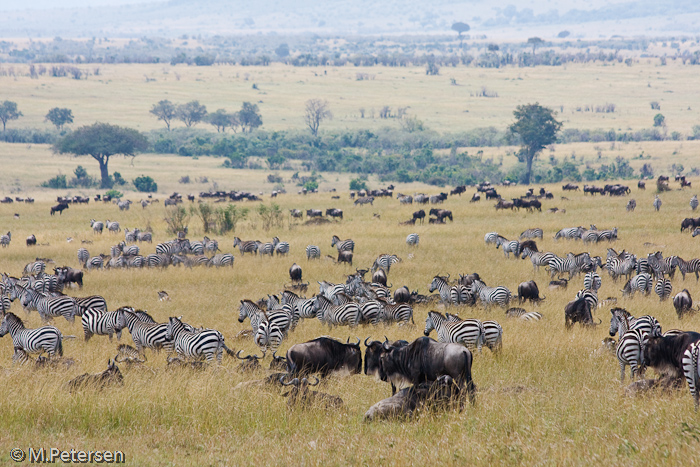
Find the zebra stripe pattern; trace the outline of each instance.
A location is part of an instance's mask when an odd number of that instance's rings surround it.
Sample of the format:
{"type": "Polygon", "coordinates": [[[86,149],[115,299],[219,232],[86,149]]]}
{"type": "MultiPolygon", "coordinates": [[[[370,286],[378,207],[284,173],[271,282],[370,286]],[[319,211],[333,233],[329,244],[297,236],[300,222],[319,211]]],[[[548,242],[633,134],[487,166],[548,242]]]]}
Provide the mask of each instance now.
{"type": "Polygon", "coordinates": [[[651,274],[646,273],[642,273],[635,276],[627,282],[622,291],[623,295],[633,296],[635,292],[640,292],[644,294],[648,294],[651,291],[653,282],[651,274]]]}
{"type": "Polygon", "coordinates": [[[226,348],[222,335],[218,331],[212,330],[204,330],[195,333],[188,331],[180,319],[174,317],[170,317],[166,329],[166,339],[171,340],[173,343],[175,352],[182,357],[198,360],[204,357],[208,363],[212,363],[215,357],[218,363],[221,363],[224,348],[226,348]]]}
{"type": "Polygon", "coordinates": [[[274,252],[274,244],[270,242],[267,243],[257,242],[257,251],[261,256],[264,255],[268,255],[272,257],[274,252]]]}
{"type": "Polygon", "coordinates": [[[214,266],[217,267],[221,267],[228,266],[233,267],[234,263],[234,256],[228,252],[224,254],[217,254],[210,259],[208,261],[207,265],[210,267],[214,266]]]}
{"type": "Polygon", "coordinates": [[[27,329],[20,318],[9,312],[5,314],[0,327],[0,338],[9,333],[12,338],[14,349],[20,349],[26,353],[36,353],[47,352],[50,357],[63,355],[62,340],[61,332],[53,326],[45,326],[34,329],[27,329]]]}
{"type": "Polygon", "coordinates": [[[487,287],[482,281],[476,280],[472,283],[472,292],[474,296],[478,297],[481,303],[486,307],[496,304],[504,308],[506,308],[512,297],[511,292],[507,288],[502,286],[492,287],[487,287]]]}
{"type": "Polygon", "coordinates": [[[670,280],[665,278],[660,278],[656,283],[654,288],[655,292],[659,297],[660,301],[664,301],[670,297],[673,289],[672,285],[670,280]]]}
{"type": "Polygon", "coordinates": [[[699,202],[696,194],[691,197],[690,203],[689,203],[692,210],[695,211],[697,208],[699,204],[699,202]]]}
{"type": "Polygon", "coordinates": [[[647,341],[647,335],[640,330],[629,330],[622,335],[618,343],[616,353],[621,371],[620,375],[622,384],[624,382],[625,368],[628,364],[631,368],[631,380],[638,376],[642,376],[644,372],[644,359],[643,355],[645,346],[647,341]]]}
{"type": "Polygon", "coordinates": [[[538,252],[534,251],[528,247],[525,247],[522,252],[521,259],[524,259],[529,256],[534,270],[538,271],[541,266],[547,267],[550,261],[556,257],[555,253],[547,252],[538,252]]]}
{"type": "Polygon", "coordinates": [[[121,231],[121,230],[120,226],[118,222],[112,222],[108,220],[104,223],[107,228],[109,232],[114,233],[121,231]]]}
{"type": "Polygon", "coordinates": [[[107,307],[106,300],[102,296],[94,295],[80,298],[76,297],[75,302],[77,306],[77,314],[82,316],[86,310],[91,309],[102,311],[107,311],[107,307]]]}
{"type": "Polygon", "coordinates": [[[81,319],[86,343],[94,335],[108,335],[111,343],[113,334],[116,334],[118,341],[121,337],[121,330],[127,326],[123,314],[117,311],[109,312],[91,308],[84,311],[81,319]]]}
{"type": "Polygon", "coordinates": [[[274,354],[280,346],[284,337],[282,330],[274,323],[270,321],[264,314],[254,338],[255,343],[262,349],[263,358],[269,348],[274,354]]]}
{"type": "Polygon", "coordinates": [[[308,245],[306,248],[306,252],[307,260],[314,259],[319,259],[321,256],[321,252],[319,247],[315,245],[308,245]]]}
{"type": "Polygon", "coordinates": [[[351,327],[355,327],[359,324],[360,318],[360,310],[358,304],[352,302],[337,306],[334,306],[332,302],[322,295],[317,295],[315,298],[314,307],[318,318],[321,322],[330,326],[330,327],[343,325],[347,325],[351,327]]]}
{"type": "Polygon", "coordinates": [[[164,348],[169,352],[173,351],[171,340],[166,338],[166,333],[167,323],[161,323],[163,324],[142,321],[135,313],[126,308],[122,308],[116,311],[124,317],[117,318],[123,321],[130,332],[133,341],[140,355],[144,355],[144,349],[147,348],[157,351],[164,348]]]}
{"type": "Polygon", "coordinates": [[[171,262],[170,256],[163,254],[150,254],[144,258],[144,265],[150,268],[159,267],[164,268],[168,266],[171,262]]]}
{"type": "Polygon", "coordinates": [[[332,238],[331,246],[335,246],[339,252],[342,251],[353,251],[354,253],[354,248],[355,244],[353,240],[350,239],[342,240],[337,236],[335,234],[332,238]]]}
{"type": "Polygon", "coordinates": [[[81,265],[86,266],[87,261],[90,257],[88,250],[84,248],[79,248],[77,254],[79,262],[81,265]]]}
{"type": "Polygon", "coordinates": [[[72,324],[74,322],[75,316],[79,314],[76,301],[71,297],[66,296],[50,297],[45,294],[30,289],[26,289],[22,295],[21,299],[21,303],[24,308],[29,310],[36,309],[44,322],[48,322],[54,317],[63,316],[66,320],[72,324]]]}
{"type": "Polygon", "coordinates": [[[246,253],[253,253],[257,254],[258,247],[257,242],[253,241],[243,241],[238,237],[234,237],[234,241],[233,245],[234,249],[238,245],[242,257],[246,253]]]}
{"type": "Polygon", "coordinates": [[[275,246],[275,251],[278,256],[281,255],[286,255],[289,253],[290,249],[290,244],[287,242],[280,241],[282,242],[278,242],[275,246]]]}
{"type": "Polygon", "coordinates": [[[684,375],[688,384],[689,389],[694,401],[696,412],[700,404],[700,342],[695,342],[690,344],[684,353],[682,360],[682,364],[684,375]]]}
{"type": "Polygon", "coordinates": [[[479,320],[473,319],[461,320],[455,317],[453,321],[448,320],[445,316],[435,311],[430,311],[426,320],[424,335],[428,336],[433,329],[437,331],[438,341],[449,343],[460,343],[470,348],[476,348],[480,353],[485,337],[484,329],[482,324],[479,320]]]}
{"type": "Polygon", "coordinates": [[[504,254],[506,258],[510,258],[510,253],[514,254],[515,260],[520,253],[520,243],[515,240],[502,244],[504,254]]]}
{"type": "Polygon", "coordinates": [[[538,238],[543,239],[543,230],[540,228],[536,228],[532,229],[528,229],[522,232],[519,237],[521,240],[526,238],[530,239],[534,239],[538,238]]]}
{"type": "Polygon", "coordinates": [[[95,219],[91,219],[91,226],[93,230],[93,233],[97,233],[102,234],[104,227],[104,223],[100,221],[96,221],[95,219]]]}
{"type": "Polygon", "coordinates": [[[90,270],[93,269],[100,269],[104,268],[104,261],[102,257],[100,256],[96,256],[88,259],[85,264],[86,269],[90,270]]]}
{"type": "Polygon", "coordinates": [[[585,289],[577,292],[574,300],[584,299],[586,302],[590,310],[594,310],[597,308],[598,300],[597,293],[592,290],[585,289]]]}
{"type": "Polygon", "coordinates": [[[655,195],[655,198],[653,202],[653,206],[656,211],[659,211],[662,204],[662,202],[658,195],[655,195]]]}
{"type": "Polygon", "coordinates": [[[566,228],[562,229],[555,234],[554,239],[557,240],[561,238],[568,239],[572,239],[576,240],[581,239],[584,229],[581,227],[573,227],[571,228],[566,228]]]}
{"type": "Polygon", "coordinates": [[[580,273],[584,267],[590,266],[592,262],[589,254],[587,252],[576,255],[569,253],[566,258],[562,258],[555,255],[548,263],[549,270],[552,278],[557,275],[568,271],[570,280],[575,275],[580,273]]]}
{"type": "Polygon", "coordinates": [[[0,244],[3,248],[8,247],[11,241],[11,232],[8,231],[7,234],[0,236],[0,244]]]}
{"type": "Polygon", "coordinates": [[[377,299],[382,305],[382,312],[381,316],[383,321],[386,323],[398,322],[400,326],[408,324],[409,320],[413,323],[413,309],[408,303],[391,303],[386,299],[377,299]]]}
{"type": "Polygon", "coordinates": [[[596,291],[600,288],[602,284],[601,277],[597,273],[593,272],[589,272],[584,276],[583,289],[588,290],[596,291]]]}
{"type": "Polygon", "coordinates": [[[429,292],[433,292],[437,290],[443,303],[451,305],[458,305],[462,304],[462,299],[466,300],[466,303],[473,303],[473,293],[467,289],[468,295],[465,296],[464,292],[465,286],[450,286],[447,280],[450,277],[435,276],[432,281],[429,287],[429,292]]]}
{"type": "Polygon", "coordinates": [[[390,271],[390,267],[394,264],[398,263],[402,261],[397,255],[381,254],[375,261],[371,269],[371,272],[374,272],[380,268],[384,269],[387,273],[390,271]]]}
{"type": "Polygon", "coordinates": [[[406,238],[406,242],[408,246],[418,246],[419,242],[420,239],[418,234],[416,233],[410,233],[406,238]]]}

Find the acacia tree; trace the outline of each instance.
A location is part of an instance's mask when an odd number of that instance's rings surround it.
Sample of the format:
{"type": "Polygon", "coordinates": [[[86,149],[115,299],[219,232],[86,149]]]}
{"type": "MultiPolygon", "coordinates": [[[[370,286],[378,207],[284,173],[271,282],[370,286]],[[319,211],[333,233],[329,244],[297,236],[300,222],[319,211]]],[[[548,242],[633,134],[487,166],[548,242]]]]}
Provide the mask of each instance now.
{"type": "Polygon", "coordinates": [[[256,104],[252,104],[248,102],[244,102],[241,109],[238,113],[238,120],[243,133],[250,133],[256,128],[262,125],[262,119],[259,113],[258,107],[256,104]]]}
{"type": "Polygon", "coordinates": [[[509,130],[512,135],[519,137],[522,145],[520,150],[517,155],[520,162],[526,162],[527,166],[524,183],[529,184],[531,176],[532,166],[533,162],[537,156],[546,146],[555,142],[557,135],[563,124],[555,119],[553,110],[535,103],[518,106],[514,112],[516,121],[509,126],[509,130]]]}
{"type": "Polygon", "coordinates": [[[73,123],[73,117],[71,109],[65,108],[60,108],[56,107],[51,109],[50,109],[46,116],[45,115],[45,120],[50,121],[59,131],[64,125],[73,123]]]}
{"type": "Polygon", "coordinates": [[[6,100],[0,104],[0,121],[2,121],[3,127],[3,133],[6,129],[6,125],[8,121],[17,119],[21,116],[23,116],[22,112],[19,111],[15,102],[10,101],[6,100]]]}
{"type": "Polygon", "coordinates": [[[184,123],[188,128],[200,122],[206,117],[207,113],[206,107],[196,100],[177,106],[176,117],[184,123]]]}
{"type": "Polygon", "coordinates": [[[225,109],[219,109],[214,112],[209,114],[206,119],[208,123],[217,128],[217,132],[225,132],[227,127],[233,128],[235,134],[235,128],[238,124],[238,118],[236,114],[230,114],[225,111],[225,109]]]}
{"type": "Polygon", "coordinates": [[[333,115],[328,106],[328,101],[317,99],[310,99],[306,101],[305,108],[304,121],[309,128],[313,136],[317,136],[319,127],[322,121],[328,119],[332,119],[333,115]]]}
{"type": "Polygon", "coordinates": [[[162,120],[166,125],[169,132],[171,122],[176,116],[176,112],[177,108],[171,101],[167,100],[161,100],[156,105],[155,103],[150,111],[150,113],[157,117],[158,120],[162,120]]]}
{"type": "Polygon", "coordinates": [[[61,154],[69,153],[78,156],[89,155],[99,162],[101,177],[101,188],[111,188],[111,182],[108,170],[109,158],[116,155],[133,156],[148,149],[148,142],[145,136],[136,130],[103,123],[94,123],[96,124],[81,127],[57,141],[54,146],[54,151],[61,154]]]}
{"type": "Polygon", "coordinates": [[[535,55],[536,49],[539,46],[544,43],[544,42],[545,41],[538,37],[532,37],[528,38],[527,43],[531,45],[533,49],[533,55],[535,55]]]}

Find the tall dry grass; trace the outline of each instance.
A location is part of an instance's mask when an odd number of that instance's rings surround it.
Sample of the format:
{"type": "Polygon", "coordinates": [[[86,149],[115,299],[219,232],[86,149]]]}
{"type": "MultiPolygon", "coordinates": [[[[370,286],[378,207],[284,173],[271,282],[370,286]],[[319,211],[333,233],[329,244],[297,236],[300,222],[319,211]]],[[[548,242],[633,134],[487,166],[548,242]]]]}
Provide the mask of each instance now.
{"type": "MultiPolygon", "coordinates": [[[[691,465],[698,462],[700,419],[686,390],[637,398],[625,397],[615,357],[601,350],[601,340],[608,334],[609,310],[601,309],[594,314],[604,322],[595,329],[564,330],[563,308],[583,283],[576,278],[567,291],[549,291],[547,272],[534,273],[528,260],[505,259],[501,251],[483,244],[484,233],[494,230],[511,239],[530,226],[544,228],[545,238],[537,244],[558,254],[587,250],[604,258],[608,244],[585,246],[578,242],[553,241],[553,234],[562,227],[595,223],[599,228],[618,227],[620,240],[611,246],[641,255],[658,249],[687,258],[700,257],[700,245],[686,233],[677,232],[681,218],[691,215],[688,190],[664,193],[661,213],[652,211],[653,190],[631,193],[639,205],[635,213],[624,212],[627,198],[587,197],[581,193],[563,194],[560,187],[551,187],[556,198],[543,206],[565,208],[566,214],[495,212],[491,203],[468,204],[469,195],[449,198],[442,207],[453,210],[455,223],[444,225],[397,226],[419,207],[401,206],[396,199],[377,199],[374,206],[354,207],[346,194],[333,201],[329,192],[306,196],[286,195],[276,199],[284,209],[337,207],[345,210],[345,221],[318,226],[291,224],[267,232],[252,228],[255,219],[242,223],[235,234],[244,239],[266,240],[276,235],[293,245],[289,258],[263,258],[237,253],[233,269],[104,270],[87,272],[83,290],[69,290],[72,295],[101,294],[112,310],[124,304],[146,309],[160,321],[179,315],[192,324],[216,328],[224,334],[230,347],[255,352],[252,341],[234,341],[236,333],[251,326],[237,323],[239,300],[279,292],[288,280],[287,270],[293,261],[301,265],[313,293],[318,279],[340,282],[355,269],[325,261],[307,262],[303,251],[307,244],[321,245],[323,255],[335,253],[330,244],[332,234],[356,240],[355,266],[369,266],[380,253],[397,253],[404,261],[392,267],[388,282],[425,293],[433,274],[478,272],[489,285],[504,285],[514,291],[520,282],[535,278],[547,299],[537,308],[545,317],[537,324],[506,320],[502,309],[464,308],[460,316],[498,320],[504,328],[504,349],[499,357],[486,350],[474,357],[473,376],[478,388],[477,404],[461,413],[421,414],[415,420],[363,423],[363,414],[372,404],[390,395],[389,385],[363,375],[332,378],[320,386],[323,391],[341,396],[347,406],[342,410],[288,409],[277,388],[235,390],[237,383],[265,376],[266,372],[246,376],[235,371],[238,362],[226,356],[222,366],[202,373],[166,370],[164,354],[148,353],[147,369],[123,369],[125,386],[100,392],[86,390],[68,394],[64,384],[80,373],[102,371],[118,344],[98,335],[85,344],[80,325],[54,320],[64,334],[79,336],[65,343],[65,355],[80,362],[69,370],[39,370],[11,365],[12,347],[9,336],[0,340],[0,366],[5,388],[0,403],[0,462],[9,463],[9,448],[46,447],[123,450],[133,465],[416,464],[426,462],[485,465],[585,465],[615,462],[625,465],[691,465]],[[403,241],[411,231],[421,234],[420,247],[410,250],[403,241]],[[172,300],[158,302],[158,290],[167,290],[172,300]]],[[[84,239],[91,254],[106,253],[123,235],[92,235],[89,218],[119,220],[124,228],[153,226],[156,241],[166,240],[163,204],[121,212],[113,205],[73,206],[61,216],[49,217],[47,201],[31,205],[0,205],[0,231],[14,233],[11,247],[0,250],[0,270],[19,276],[24,264],[38,256],[53,258],[57,264],[77,265],[76,250],[84,239]],[[23,238],[32,233],[49,246],[25,247],[23,238]]],[[[303,321],[282,345],[282,352],[292,344],[327,334],[342,339],[367,336],[412,339],[421,336],[429,307],[415,307],[415,327],[326,328],[314,321],[303,321]]],[[[698,315],[679,322],[671,305],[653,295],[618,301],[635,315],[654,314],[666,328],[700,329],[698,315]]],[[[622,283],[614,283],[604,274],[600,297],[619,296],[622,283]]],[[[678,274],[673,281],[674,292],[686,287],[696,296],[700,289],[692,276],[683,281],[678,274]]],[[[33,328],[41,324],[35,311],[27,316],[16,302],[11,309],[33,328]]],[[[233,234],[217,237],[223,251],[232,251],[233,234]]],[[[190,222],[190,238],[199,239],[204,233],[194,220],[190,222]]],[[[507,198],[521,194],[523,187],[500,189],[507,198]]],[[[144,253],[152,253],[156,245],[140,244],[144,253]]],[[[121,342],[132,342],[126,330],[121,342]]]]}

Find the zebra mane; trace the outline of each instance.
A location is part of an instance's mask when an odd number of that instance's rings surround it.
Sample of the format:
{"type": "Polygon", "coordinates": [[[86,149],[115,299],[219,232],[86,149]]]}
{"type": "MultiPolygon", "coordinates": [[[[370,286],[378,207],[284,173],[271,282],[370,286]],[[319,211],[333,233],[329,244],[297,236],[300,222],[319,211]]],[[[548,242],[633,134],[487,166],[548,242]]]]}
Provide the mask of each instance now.
{"type": "Polygon", "coordinates": [[[6,312],[5,315],[4,320],[8,321],[10,325],[11,324],[17,324],[24,328],[24,325],[22,320],[18,316],[11,312],[6,312]]]}

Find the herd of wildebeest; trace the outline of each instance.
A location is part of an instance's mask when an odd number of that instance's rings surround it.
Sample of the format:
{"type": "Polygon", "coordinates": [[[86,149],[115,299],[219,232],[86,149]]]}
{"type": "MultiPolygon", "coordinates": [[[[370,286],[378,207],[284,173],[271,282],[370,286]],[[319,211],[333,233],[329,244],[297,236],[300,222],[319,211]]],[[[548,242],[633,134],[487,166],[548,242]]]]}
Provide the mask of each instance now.
{"type": "MultiPolygon", "coordinates": [[[[373,405],[364,416],[367,420],[408,415],[426,409],[462,408],[464,401],[476,402],[476,386],[472,377],[472,351],[486,347],[496,354],[503,348],[503,329],[496,320],[461,319],[457,314],[476,306],[505,310],[505,318],[536,322],[543,318],[541,313],[520,308],[528,302],[535,306],[545,299],[534,279],[520,283],[515,295],[504,285],[487,285],[479,274],[437,275],[426,281],[430,295],[423,295],[404,286],[392,290],[387,280],[392,267],[402,267],[402,258],[394,254],[380,254],[369,268],[357,268],[340,283],[318,280],[318,292],[307,298],[309,282],[304,283],[302,267],[295,263],[289,268],[290,283],[281,284],[282,292],[240,300],[238,321],[249,320],[251,326],[230,339],[252,339],[262,355],[244,355],[231,349],[219,330],[192,326],[178,316],[160,324],[148,312],[128,305],[110,312],[103,296],[71,296],[97,268],[234,267],[234,254],[221,252],[218,241],[205,237],[201,240],[188,239],[186,231],[179,232],[176,238],[156,244],[154,253],[142,254],[138,242],[153,243],[152,232],[124,228],[124,238],[104,253],[90,255],[86,244],[77,250],[78,267],[53,265],[54,274],[47,273],[51,258],[34,258],[17,277],[4,273],[0,285],[0,305],[3,315],[0,336],[12,335],[13,363],[56,368],[67,368],[75,361],[63,356],[63,334],[49,322],[62,316],[71,323],[80,318],[86,342],[94,336],[120,337],[128,329],[134,345],[118,344],[116,356],[103,373],[82,375],[68,382],[69,390],[122,384],[124,378],[117,364],[140,367],[147,361],[146,350],[166,353],[167,367],[195,371],[220,364],[225,354],[241,361],[237,369],[242,372],[262,371],[261,361],[271,355],[268,377],[239,384],[243,387],[268,385],[286,387],[289,405],[343,406],[341,397],[310,389],[332,374],[344,373],[373,375],[391,385],[392,396],[373,405]],[[330,327],[393,326],[410,329],[415,325],[413,307],[417,305],[440,308],[427,314],[423,336],[412,341],[362,340],[342,342],[325,336],[291,345],[283,358],[276,353],[283,341],[293,339],[295,329],[309,319],[330,327]],[[19,316],[9,310],[17,299],[26,313],[36,310],[46,326],[27,330],[19,316]],[[428,337],[435,329],[438,341],[428,337]]],[[[685,259],[657,251],[643,256],[612,248],[619,235],[616,227],[601,229],[593,225],[565,227],[551,234],[555,241],[579,241],[584,245],[609,242],[606,259],[587,252],[562,256],[541,249],[537,242],[545,239],[542,228],[528,228],[512,241],[497,232],[485,233],[485,246],[503,250],[505,261],[529,259],[535,271],[542,269],[549,273],[549,289],[567,289],[572,280],[584,282],[564,309],[564,326],[597,327],[593,312],[604,307],[610,310],[610,338],[601,344],[617,357],[622,382],[628,365],[633,379],[643,376],[649,366],[661,375],[655,380],[634,381],[628,390],[634,392],[650,389],[688,386],[697,408],[700,398],[700,333],[677,329],[663,331],[658,319],[649,315],[636,317],[616,305],[617,297],[598,298],[603,276],[620,283],[622,296],[651,295],[652,289],[662,302],[671,299],[681,324],[684,317],[697,311],[687,288],[673,295],[674,274],[700,276],[700,259],[685,259]]],[[[505,201],[490,184],[480,184],[469,202],[480,202],[480,194],[496,201],[496,209],[541,210],[541,199],[554,199],[550,191],[528,189],[523,197],[505,201]]],[[[233,245],[241,254],[286,257],[292,246],[276,237],[268,242],[235,238],[233,245]]],[[[306,261],[325,260],[352,265],[355,241],[334,236],[328,239],[339,255],[322,257],[319,245],[306,245],[306,261]]],[[[400,204],[442,204],[448,197],[465,193],[467,187],[457,187],[449,193],[396,195],[400,204]]],[[[394,187],[351,195],[357,210],[373,203],[375,197],[393,197],[394,187]]],[[[620,184],[602,187],[584,186],[584,194],[617,196],[630,195],[631,189],[620,184]]],[[[119,222],[91,220],[92,234],[122,235],[119,222]]],[[[200,193],[200,198],[260,200],[259,196],[240,192],[200,193]]],[[[72,203],[89,204],[90,198],[60,198],[50,212],[62,214],[72,203]]],[[[454,220],[450,210],[431,208],[431,224],[454,220]]],[[[700,229],[700,219],[685,218],[680,229],[700,229]]],[[[342,210],[328,207],[324,216],[342,220],[342,210]]],[[[414,232],[405,239],[409,248],[418,248],[419,236],[414,232]]],[[[420,209],[405,225],[423,221],[427,213],[420,209]]],[[[169,206],[183,201],[177,192],[163,202],[169,206]]],[[[11,232],[0,236],[0,246],[10,247],[11,232]]],[[[307,218],[323,217],[324,211],[308,209],[307,218]]],[[[108,199],[125,211],[132,202],[108,199]]],[[[38,244],[34,234],[26,239],[27,248],[38,244]]],[[[656,182],[660,192],[670,181],[662,178],[656,182]]],[[[293,209],[289,216],[302,219],[303,210],[293,209]]],[[[566,183],[563,191],[576,192],[580,187],[566,183]]],[[[159,291],[160,300],[170,300],[167,291],[159,291]]],[[[699,203],[694,195],[689,204],[694,211],[699,203]]],[[[144,209],[158,200],[141,200],[144,209]]],[[[657,195],[652,206],[658,210],[661,204],[657,195]]],[[[683,179],[680,186],[691,186],[683,179]]]]}

